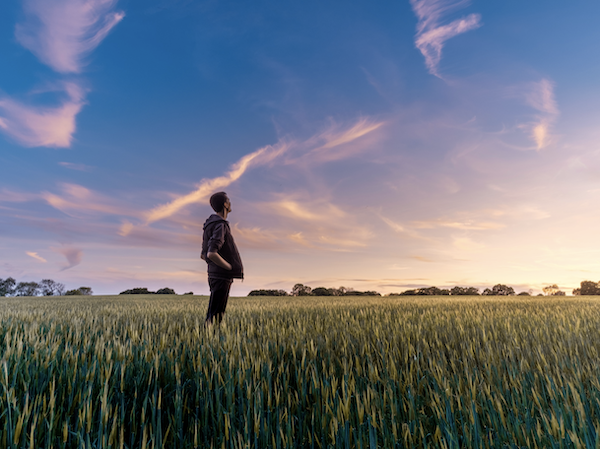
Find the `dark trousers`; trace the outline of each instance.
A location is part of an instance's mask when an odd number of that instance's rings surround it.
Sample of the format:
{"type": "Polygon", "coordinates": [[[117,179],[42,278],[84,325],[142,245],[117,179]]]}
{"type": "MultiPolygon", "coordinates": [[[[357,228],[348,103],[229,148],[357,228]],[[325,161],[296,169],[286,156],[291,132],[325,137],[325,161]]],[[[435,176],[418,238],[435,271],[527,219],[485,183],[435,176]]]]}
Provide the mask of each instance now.
{"type": "Polygon", "coordinates": [[[231,285],[233,281],[232,279],[217,279],[209,277],[208,281],[210,289],[210,299],[206,319],[206,323],[213,323],[214,318],[216,318],[218,324],[220,324],[224,315],[229,295],[231,285]]]}

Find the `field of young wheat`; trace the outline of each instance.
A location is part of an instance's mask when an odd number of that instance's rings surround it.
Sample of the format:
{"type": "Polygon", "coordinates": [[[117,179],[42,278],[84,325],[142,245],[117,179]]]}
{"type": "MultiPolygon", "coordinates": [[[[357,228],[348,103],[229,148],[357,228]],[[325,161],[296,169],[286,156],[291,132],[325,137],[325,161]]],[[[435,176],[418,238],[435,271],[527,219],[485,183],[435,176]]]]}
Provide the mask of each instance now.
{"type": "Polygon", "coordinates": [[[131,295],[83,298],[4,298],[0,300],[0,448],[161,448],[275,448],[528,447],[600,447],[600,299],[592,297],[559,298],[439,297],[231,298],[222,328],[216,332],[203,329],[207,298],[187,296],[131,295]]]}

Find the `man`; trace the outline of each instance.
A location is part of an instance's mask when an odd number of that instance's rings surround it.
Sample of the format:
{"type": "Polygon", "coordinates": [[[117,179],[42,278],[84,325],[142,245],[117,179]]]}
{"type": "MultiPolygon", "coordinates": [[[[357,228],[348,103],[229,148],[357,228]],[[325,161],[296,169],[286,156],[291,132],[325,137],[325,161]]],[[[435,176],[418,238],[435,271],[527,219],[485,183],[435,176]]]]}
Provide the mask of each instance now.
{"type": "Polygon", "coordinates": [[[210,197],[210,205],[216,213],[211,215],[204,224],[201,258],[208,263],[208,278],[210,290],[210,298],[206,320],[206,324],[212,324],[215,317],[220,325],[224,314],[228,299],[230,288],[234,278],[243,279],[243,268],[240,256],[230,230],[229,224],[226,219],[231,210],[231,203],[225,192],[217,192],[210,197]]]}

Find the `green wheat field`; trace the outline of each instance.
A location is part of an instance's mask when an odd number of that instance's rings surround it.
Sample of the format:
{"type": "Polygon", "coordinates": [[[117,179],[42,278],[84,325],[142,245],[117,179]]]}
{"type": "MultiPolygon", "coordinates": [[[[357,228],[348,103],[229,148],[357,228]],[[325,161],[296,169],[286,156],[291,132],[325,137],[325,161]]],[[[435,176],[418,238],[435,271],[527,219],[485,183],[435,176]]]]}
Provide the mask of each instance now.
{"type": "Polygon", "coordinates": [[[382,297],[265,297],[231,298],[221,330],[205,330],[203,324],[208,298],[197,296],[126,295],[114,296],[0,299],[0,447],[5,448],[431,448],[589,448],[600,446],[600,297],[382,297]]]}

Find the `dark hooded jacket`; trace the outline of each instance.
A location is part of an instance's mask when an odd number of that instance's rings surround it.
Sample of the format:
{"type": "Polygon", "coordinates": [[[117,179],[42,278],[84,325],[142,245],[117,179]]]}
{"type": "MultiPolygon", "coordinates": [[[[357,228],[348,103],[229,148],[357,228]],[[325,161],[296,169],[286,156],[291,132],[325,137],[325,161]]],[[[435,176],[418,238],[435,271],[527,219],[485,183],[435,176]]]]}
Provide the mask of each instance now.
{"type": "Polygon", "coordinates": [[[229,224],[226,220],[216,214],[212,214],[205,222],[203,228],[202,258],[208,263],[208,276],[217,279],[229,279],[238,278],[243,279],[243,268],[242,261],[231,232],[229,224]],[[231,264],[233,270],[227,270],[219,266],[207,257],[208,252],[216,252],[226,261],[231,264]]]}

